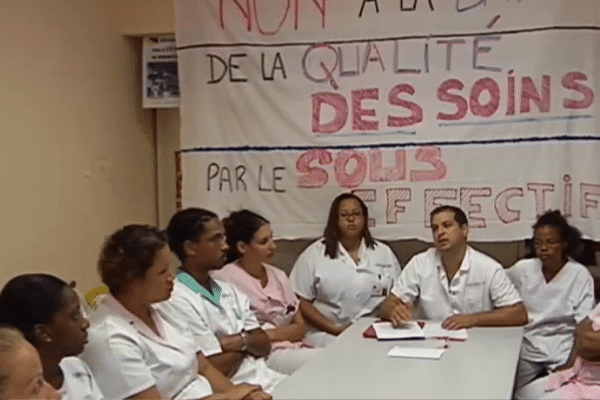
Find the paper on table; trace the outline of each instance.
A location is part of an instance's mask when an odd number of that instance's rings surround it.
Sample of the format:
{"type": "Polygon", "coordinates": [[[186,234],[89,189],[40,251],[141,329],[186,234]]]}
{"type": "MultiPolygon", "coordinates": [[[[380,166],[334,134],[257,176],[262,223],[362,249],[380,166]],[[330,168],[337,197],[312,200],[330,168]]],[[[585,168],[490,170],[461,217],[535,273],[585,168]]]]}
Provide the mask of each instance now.
{"type": "Polygon", "coordinates": [[[428,321],[424,323],[423,330],[424,336],[427,338],[446,338],[454,340],[467,340],[468,338],[467,329],[451,330],[447,330],[441,327],[441,322],[430,322],[428,321]]]}
{"type": "Polygon", "coordinates": [[[443,353],[444,353],[444,349],[420,348],[395,346],[386,354],[391,357],[417,358],[430,359],[440,359],[443,353]]]}
{"type": "Polygon", "coordinates": [[[423,331],[416,321],[409,321],[396,328],[393,327],[390,322],[377,322],[372,324],[374,328],[378,339],[413,339],[418,338],[422,339],[426,337],[425,336],[423,331]]]}

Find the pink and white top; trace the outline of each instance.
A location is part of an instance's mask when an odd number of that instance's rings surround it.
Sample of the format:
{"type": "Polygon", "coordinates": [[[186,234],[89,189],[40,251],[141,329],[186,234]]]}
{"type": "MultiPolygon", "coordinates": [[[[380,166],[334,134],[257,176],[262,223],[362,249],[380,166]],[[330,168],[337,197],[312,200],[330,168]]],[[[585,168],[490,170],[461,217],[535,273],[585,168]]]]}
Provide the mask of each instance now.
{"type": "MultiPolygon", "coordinates": [[[[268,264],[264,264],[268,279],[266,286],[262,287],[260,280],[250,275],[236,262],[232,262],[217,270],[210,273],[213,278],[226,282],[236,287],[249,297],[250,307],[263,329],[279,328],[290,324],[299,309],[299,300],[293,290],[290,282],[285,272],[268,264]]],[[[302,342],[291,343],[287,342],[276,342],[271,344],[274,351],[279,348],[300,347],[304,346],[302,342]]]]}
{"type": "MultiPolygon", "coordinates": [[[[552,391],[555,396],[565,399],[600,399],[600,363],[587,361],[577,355],[574,366],[566,370],[555,372],[548,377],[546,391],[552,391]]],[[[588,317],[592,322],[592,329],[596,331],[600,330],[600,303],[592,311],[588,317]]]]}

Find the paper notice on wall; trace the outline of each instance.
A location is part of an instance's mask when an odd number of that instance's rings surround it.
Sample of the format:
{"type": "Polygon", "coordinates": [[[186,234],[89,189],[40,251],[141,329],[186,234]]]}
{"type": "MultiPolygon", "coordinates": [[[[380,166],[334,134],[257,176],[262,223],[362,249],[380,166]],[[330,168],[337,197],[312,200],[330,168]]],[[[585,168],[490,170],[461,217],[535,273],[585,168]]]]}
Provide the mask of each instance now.
{"type": "Polygon", "coordinates": [[[151,36],[143,38],[143,108],[174,108],[179,107],[180,95],[178,78],[176,44],[174,36],[151,36]]]}

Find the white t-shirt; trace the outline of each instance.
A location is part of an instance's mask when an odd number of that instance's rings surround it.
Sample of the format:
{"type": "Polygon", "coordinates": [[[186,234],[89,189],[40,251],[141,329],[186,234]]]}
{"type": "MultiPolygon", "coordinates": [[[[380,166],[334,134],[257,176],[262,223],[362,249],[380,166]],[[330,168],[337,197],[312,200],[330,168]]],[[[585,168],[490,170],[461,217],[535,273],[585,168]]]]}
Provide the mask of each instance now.
{"type": "MultiPolygon", "coordinates": [[[[210,356],[222,352],[217,335],[231,335],[261,327],[251,310],[248,297],[240,291],[228,284],[211,278],[211,282],[215,296],[213,296],[203,288],[188,274],[180,270],[177,275],[177,279],[171,298],[166,302],[159,305],[162,311],[171,314],[173,318],[185,320],[197,336],[196,341],[205,356],[210,356]]],[[[233,384],[245,383],[261,385],[264,391],[269,393],[287,376],[270,369],[263,358],[257,358],[247,354],[236,372],[230,379],[233,384]]]]}
{"type": "Polygon", "coordinates": [[[550,282],[546,282],[542,270],[542,262],[537,258],[520,260],[506,271],[515,285],[521,296],[528,313],[529,321],[524,330],[521,357],[526,360],[534,362],[545,362],[552,368],[562,365],[568,359],[573,343],[576,324],[582,321],[591,312],[594,302],[593,279],[587,268],[570,259],[550,282]]]}
{"type": "Polygon", "coordinates": [[[97,384],[88,366],[78,357],[73,356],[63,358],[59,364],[64,376],[64,381],[60,391],[63,400],[102,400],[104,397],[97,384]]]}
{"type": "Polygon", "coordinates": [[[449,284],[445,269],[442,263],[440,255],[434,247],[413,257],[403,270],[392,292],[405,302],[412,302],[418,299],[420,308],[426,319],[441,321],[450,316],[457,314],[469,314],[490,311],[495,308],[513,305],[521,302],[520,296],[501,265],[490,257],[467,246],[465,256],[459,269],[449,284]]]}
{"type": "Polygon", "coordinates": [[[363,316],[368,315],[376,309],[386,297],[394,284],[400,272],[400,266],[396,257],[389,247],[382,242],[376,241],[375,248],[367,248],[363,239],[359,252],[359,261],[357,265],[342,244],[338,244],[338,256],[332,260],[325,252],[325,245],[322,238],[313,243],[299,256],[290,274],[292,285],[297,295],[305,299],[313,302],[314,307],[326,317],[341,325],[348,325],[363,316]]]}
{"type": "Polygon", "coordinates": [[[212,388],[207,379],[198,374],[198,365],[196,356],[200,349],[187,325],[170,318],[153,305],[151,314],[160,336],[122,306],[112,295],[108,295],[91,315],[91,327],[89,331],[89,341],[81,357],[87,362],[95,376],[98,384],[107,399],[123,399],[134,395],[155,386],[163,398],[180,400],[201,398],[212,394],[212,388]]]}

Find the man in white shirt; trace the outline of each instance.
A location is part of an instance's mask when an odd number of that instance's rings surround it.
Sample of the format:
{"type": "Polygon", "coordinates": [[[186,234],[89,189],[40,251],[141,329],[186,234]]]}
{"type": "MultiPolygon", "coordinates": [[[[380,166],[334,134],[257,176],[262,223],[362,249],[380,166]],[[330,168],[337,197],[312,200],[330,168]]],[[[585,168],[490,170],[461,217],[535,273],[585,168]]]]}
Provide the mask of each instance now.
{"type": "Polygon", "coordinates": [[[465,213],[459,208],[446,205],[437,208],[431,212],[430,217],[432,233],[435,247],[413,257],[406,266],[379,311],[382,318],[389,320],[396,326],[412,318],[413,303],[417,300],[426,319],[443,321],[442,326],[451,330],[481,326],[506,326],[525,325],[527,321],[527,313],[519,295],[503,268],[498,262],[467,245],[468,223],[465,213]]]}
{"type": "Polygon", "coordinates": [[[225,241],[224,228],[217,215],[207,210],[195,208],[190,208],[177,212],[172,218],[166,230],[170,247],[183,264],[177,272],[177,278],[171,298],[160,306],[162,311],[175,317],[185,319],[192,328],[204,356],[235,384],[240,383],[258,384],[267,392],[271,392],[280,381],[287,377],[267,367],[265,357],[270,353],[270,340],[251,311],[249,299],[238,289],[224,282],[211,278],[208,272],[221,268],[224,264],[228,247],[225,241]]]}

